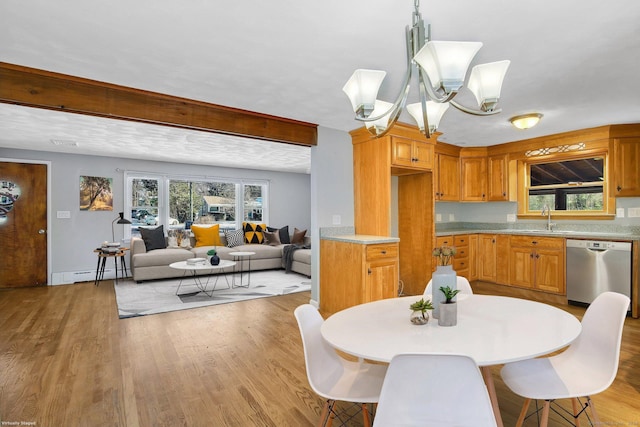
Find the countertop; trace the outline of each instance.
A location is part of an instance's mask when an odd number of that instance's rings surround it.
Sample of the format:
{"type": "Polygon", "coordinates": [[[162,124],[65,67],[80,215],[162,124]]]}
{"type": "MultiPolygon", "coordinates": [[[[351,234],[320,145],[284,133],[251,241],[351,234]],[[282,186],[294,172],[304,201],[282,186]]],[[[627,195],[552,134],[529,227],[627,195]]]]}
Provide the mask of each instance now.
{"type": "Polygon", "coordinates": [[[578,231],[568,230],[557,230],[549,231],[542,229],[496,229],[492,230],[482,229],[449,229],[436,231],[436,237],[442,236],[466,234],[496,234],[519,235],[526,235],[550,237],[575,238],[582,239],[613,240],[620,240],[629,241],[640,240],[640,235],[629,233],[601,232],[578,231]]]}
{"type": "Polygon", "coordinates": [[[330,240],[337,241],[360,244],[368,244],[391,243],[396,243],[400,241],[400,239],[396,237],[380,236],[366,235],[352,234],[347,235],[340,235],[324,236],[320,238],[323,240],[330,240]]]}

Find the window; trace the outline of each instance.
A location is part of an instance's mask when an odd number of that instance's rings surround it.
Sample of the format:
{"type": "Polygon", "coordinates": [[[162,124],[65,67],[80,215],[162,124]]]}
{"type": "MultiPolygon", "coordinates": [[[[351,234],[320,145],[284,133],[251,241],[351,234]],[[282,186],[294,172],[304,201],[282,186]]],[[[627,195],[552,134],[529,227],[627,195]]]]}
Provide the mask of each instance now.
{"type": "Polygon", "coordinates": [[[152,226],[158,224],[159,220],[158,201],[159,187],[159,183],[158,179],[152,178],[134,178],[130,180],[129,188],[130,190],[130,200],[131,218],[132,224],[131,229],[131,233],[135,235],[139,233],[139,227],[148,225],[152,226]]]}
{"type": "Polygon", "coordinates": [[[243,221],[256,222],[267,222],[268,181],[246,181],[237,179],[211,178],[200,178],[141,175],[134,173],[128,173],[126,178],[129,207],[131,211],[132,226],[130,230],[132,236],[139,236],[139,227],[162,225],[167,229],[189,228],[193,224],[220,224],[221,229],[240,229],[243,221]]]}
{"type": "Polygon", "coordinates": [[[548,156],[543,160],[534,160],[530,159],[521,162],[519,169],[525,180],[524,198],[519,198],[519,214],[539,214],[546,205],[561,216],[580,215],[593,215],[604,214],[608,212],[606,177],[606,169],[607,159],[605,153],[581,157],[575,156],[558,159],[558,155],[554,155],[554,160],[549,160],[548,156]]]}

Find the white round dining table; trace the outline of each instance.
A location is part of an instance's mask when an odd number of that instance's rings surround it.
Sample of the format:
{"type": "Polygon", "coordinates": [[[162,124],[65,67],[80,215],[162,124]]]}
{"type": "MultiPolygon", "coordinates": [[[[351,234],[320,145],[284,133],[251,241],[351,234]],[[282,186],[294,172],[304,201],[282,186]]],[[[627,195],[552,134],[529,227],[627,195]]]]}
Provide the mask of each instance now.
{"type": "Polygon", "coordinates": [[[564,310],[542,303],[517,298],[483,295],[459,295],[457,297],[457,325],[450,327],[438,326],[438,320],[432,317],[426,325],[415,325],[410,322],[410,305],[423,296],[413,296],[381,300],[351,307],[331,315],[322,325],[321,332],[325,340],[336,349],[358,357],[383,362],[390,362],[394,355],[402,353],[441,353],[464,354],[473,358],[479,366],[489,366],[532,358],[550,353],[569,345],[581,333],[581,325],[577,318],[564,310]]]}
{"type": "Polygon", "coordinates": [[[578,337],[581,331],[581,325],[577,318],[564,310],[545,304],[528,300],[499,296],[459,294],[457,298],[457,325],[448,327],[439,326],[437,320],[432,317],[426,325],[414,325],[409,319],[411,312],[409,306],[423,296],[413,296],[380,300],[348,308],[332,315],[325,320],[321,328],[321,334],[330,345],[339,350],[356,357],[382,362],[390,362],[395,355],[403,353],[429,353],[462,354],[472,357],[481,369],[488,391],[498,427],[503,425],[490,366],[532,358],[550,353],[567,346],[578,337]]]}

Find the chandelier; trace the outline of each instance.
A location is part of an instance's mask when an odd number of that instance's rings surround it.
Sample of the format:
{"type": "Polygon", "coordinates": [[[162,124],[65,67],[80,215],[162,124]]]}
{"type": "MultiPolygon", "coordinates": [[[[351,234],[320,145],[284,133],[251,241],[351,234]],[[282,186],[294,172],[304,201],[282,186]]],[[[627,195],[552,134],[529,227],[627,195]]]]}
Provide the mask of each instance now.
{"type": "Polygon", "coordinates": [[[406,26],[407,67],[402,88],[394,103],[377,100],[377,94],[387,72],[378,70],[359,69],[355,71],[343,88],[350,100],[357,120],[364,122],[368,130],[377,137],[385,135],[396,122],[404,106],[428,139],[437,128],[442,116],[451,105],[465,113],[482,116],[497,114],[502,110],[496,108],[500,95],[502,83],[510,62],[507,60],[477,65],[472,69],[467,85],[468,89],[475,95],[479,109],[468,108],[453,100],[464,83],[468,68],[473,58],[482,46],[480,42],[431,41],[430,25],[426,26],[419,11],[419,0],[414,0],[412,27],[406,26]],[[420,102],[406,105],[411,83],[416,75],[417,76],[420,102]]]}

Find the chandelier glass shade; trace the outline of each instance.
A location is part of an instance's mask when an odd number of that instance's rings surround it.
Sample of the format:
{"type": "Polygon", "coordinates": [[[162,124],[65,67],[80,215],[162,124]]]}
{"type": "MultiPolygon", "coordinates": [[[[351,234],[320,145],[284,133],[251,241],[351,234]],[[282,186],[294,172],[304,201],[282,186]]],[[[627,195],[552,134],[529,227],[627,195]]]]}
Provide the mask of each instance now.
{"type": "Polygon", "coordinates": [[[478,104],[478,109],[469,108],[453,100],[464,84],[469,66],[476,54],[482,46],[482,42],[430,41],[430,27],[425,25],[419,10],[419,0],[414,0],[413,26],[406,28],[407,66],[402,89],[393,103],[377,100],[378,91],[386,75],[385,71],[362,69],[356,70],[342,89],[350,99],[356,120],[362,121],[370,132],[377,137],[382,136],[393,126],[405,106],[427,138],[436,130],[443,115],[450,105],[463,112],[475,115],[491,115],[501,112],[496,107],[500,97],[503,80],[510,63],[508,60],[473,66],[466,86],[474,95],[478,104]],[[420,103],[406,105],[411,83],[414,79],[418,80],[420,103]]]}

